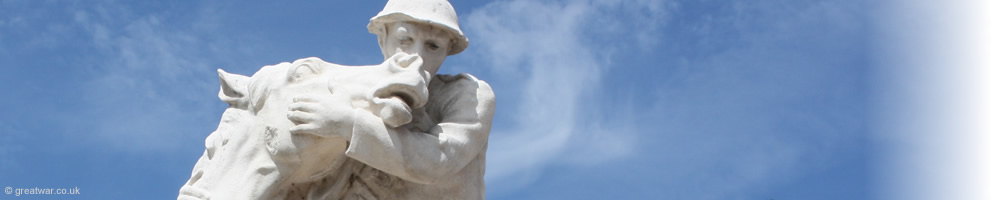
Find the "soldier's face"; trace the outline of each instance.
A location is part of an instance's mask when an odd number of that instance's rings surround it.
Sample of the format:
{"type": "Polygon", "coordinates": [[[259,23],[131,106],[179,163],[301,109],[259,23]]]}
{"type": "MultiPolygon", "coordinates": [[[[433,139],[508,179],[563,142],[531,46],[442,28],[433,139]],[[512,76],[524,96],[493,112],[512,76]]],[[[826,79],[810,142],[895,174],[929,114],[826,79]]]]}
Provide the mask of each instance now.
{"type": "Polygon", "coordinates": [[[432,75],[437,73],[438,69],[445,59],[449,50],[450,44],[450,36],[448,32],[435,28],[431,25],[406,22],[391,23],[387,25],[387,31],[382,48],[384,56],[388,58],[397,53],[402,52],[419,55],[423,61],[422,70],[432,75]]]}

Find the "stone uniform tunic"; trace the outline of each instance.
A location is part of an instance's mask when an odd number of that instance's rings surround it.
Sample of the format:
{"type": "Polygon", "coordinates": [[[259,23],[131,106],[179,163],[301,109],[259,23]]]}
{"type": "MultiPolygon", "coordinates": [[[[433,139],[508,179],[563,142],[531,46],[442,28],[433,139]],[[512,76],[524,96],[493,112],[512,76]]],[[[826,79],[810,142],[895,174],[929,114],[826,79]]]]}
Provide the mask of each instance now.
{"type": "Polygon", "coordinates": [[[413,110],[413,121],[409,124],[394,128],[386,126],[381,119],[367,111],[355,111],[353,131],[346,155],[354,160],[349,161],[337,172],[327,177],[340,180],[321,180],[311,185],[307,195],[291,191],[289,199],[298,199],[292,195],[306,199],[485,199],[484,171],[487,142],[495,106],[495,95],[488,84],[468,74],[453,75],[437,75],[428,86],[430,99],[425,107],[413,110]]]}

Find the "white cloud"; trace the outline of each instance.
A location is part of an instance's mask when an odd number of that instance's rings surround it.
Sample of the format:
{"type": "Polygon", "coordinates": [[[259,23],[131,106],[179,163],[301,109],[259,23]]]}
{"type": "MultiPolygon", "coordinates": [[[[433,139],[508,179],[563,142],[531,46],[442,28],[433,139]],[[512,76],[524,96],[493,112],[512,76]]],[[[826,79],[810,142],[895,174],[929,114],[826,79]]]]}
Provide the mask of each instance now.
{"type": "Polygon", "coordinates": [[[627,48],[636,44],[653,46],[657,41],[652,36],[664,22],[668,5],[661,1],[624,2],[620,1],[564,1],[546,2],[517,0],[494,2],[472,12],[466,17],[465,30],[476,44],[471,45],[469,51],[485,61],[498,80],[493,84],[515,87],[511,89],[493,87],[499,90],[519,90],[517,96],[499,96],[498,101],[514,102],[511,108],[498,108],[497,118],[513,118],[513,127],[494,127],[491,135],[488,153],[486,178],[490,184],[503,181],[503,187],[490,186],[500,190],[511,189],[530,183],[543,167],[555,163],[591,164],[603,162],[628,154],[633,145],[634,128],[627,118],[630,107],[622,108],[609,108],[595,107],[593,96],[602,89],[602,73],[608,69],[613,60],[609,60],[618,48],[627,48]]]}
{"type": "Polygon", "coordinates": [[[227,55],[213,50],[219,49],[214,44],[231,40],[212,32],[208,22],[199,21],[165,24],[162,13],[135,15],[120,5],[110,4],[98,4],[91,8],[79,10],[73,14],[73,21],[89,39],[95,59],[83,64],[88,67],[87,72],[94,75],[83,84],[85,94],[82,99],[89,108],[85,109],[87,114],[97,116],[83,121],[80,126],[90,129],[95,135],[86,137],[115,148],[133,151],[163,151],[200,146],[200,143],[186,143],[194,138],[202,138],[211,131],[211,124],[217,120],[217,116],[212,116],[218,101],[214,96],[217,86],[214,69],[222,66],[217,60],[225,59],[210,56],[227,55]]]}
{"type": "Polygon", "coordinates": [[[487,159],[487,180],[492,194],[502,194],[535,182],[547,166],[601,164],[621,166],[656,163],[655,171],[635,172],[668,180],[654,181],[666,188],[676,188],[682,196],[697,199],[729,199],[753,194],[764,186],[778,184],[842,158],[829,158],[843,150],[860,136],[862,115],[853,96],[860,78],[851,74],[855,69],[840,64],[857,64],[853,54],[828,54],[857,51],[860,15],[858,5],[787,1],[759,4],[738,1],[713,10],[693,11],[675,28],[671,16],[683,7],[672,1],[568,1],[544,2],[515,0],[495,2],[469,13],[463,26],[473,42],[469,50],[492,70],[494,88],[498,93],[498,121],[513,120],[510,127],[493,127],[487,159]],[[634,93],[604,92],[604,73],[617,67],[616,55],[643,53],[662,47],[668,49],[689,49],[696,52],[680,50],[648,60],[659,62],[635,68],[655,73],[674,72],[678,74],[664,74],[665,86],[643,85],[639,90],[648,89],[662,94],[634,93]],[[621,102],[596,102],[602,94],[620,95],[621,102]],[[633,104],[629,98],[655,99],[652,105],[633,104]],[[676,42],[691,46],[663,46],[660,42],[676,42]],[[657,60],[674,57],[680,60],[657,60]]]}
{"type": "MultiPolygon", "coordinates": [[[[778,1],[751,5],[735,3],[721,10],[706,11],[706,17],[694,21],[701,26],[691,27],[698,39],[725,40],[725,43],[696,43],[704,46],[687,47],[694,50],[713,49],[707,53],[683,58],[676,67],[686,71],[669,85],[661,88],[655,113],[681,113],[682,117],[666,118],[659,127],[666,129],[661,149],[665,162],[658,177],[669,177],[672,181],[665,181],[664,187],[682,191],[680,199],[737,199],[765,195],[785,195],[782,186],[793,180],[799,183],[803,176],[825,176],[815,174],[829,170],[838,173],[866,167],[860,147],[864,147],[866,118],[864,85],[866,68],[861,51],[865,47],[859,34],[863,31],[857,23],[861,15],[856,4],[834,4],[823,2],[778,1]],[[850,169],[830,169],[831,165],[850,169]],[[699,184],[692,185],[689,180],[696,180],[699,184]]],[[[848,173],[842,180],[836,186],[851,190],[853,186],[846,184],[864,184],[864,179],[848,173]]],[[[831,183],[825,182],[809,187],[814,188],[831,183]]]]}

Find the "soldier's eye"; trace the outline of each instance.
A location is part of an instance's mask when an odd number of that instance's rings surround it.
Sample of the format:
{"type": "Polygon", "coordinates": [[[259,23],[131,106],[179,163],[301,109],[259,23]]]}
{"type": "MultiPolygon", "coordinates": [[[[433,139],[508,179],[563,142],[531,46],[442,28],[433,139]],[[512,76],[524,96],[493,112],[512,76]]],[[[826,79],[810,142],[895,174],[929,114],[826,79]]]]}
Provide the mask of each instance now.
{"type": "Polygon", "coordinates": [[[439,47],[436,42],[427,42],[426,44],[428,49],[432,51],[436,51],[439,47]]]}

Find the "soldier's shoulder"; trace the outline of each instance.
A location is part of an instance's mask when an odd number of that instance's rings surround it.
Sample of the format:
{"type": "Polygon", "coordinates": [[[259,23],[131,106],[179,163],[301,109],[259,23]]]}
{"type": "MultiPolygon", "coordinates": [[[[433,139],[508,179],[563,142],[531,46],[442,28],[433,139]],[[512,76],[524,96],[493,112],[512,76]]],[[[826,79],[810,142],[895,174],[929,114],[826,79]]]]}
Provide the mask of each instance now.
{"type": "Polygon", "coordinates": [[[435,78],[440,80],[447,84],[457,82],[476,82],[480,81],[479,79],[472,75],[467,73],[461,73],[457,74],[439,74],[435,75],[435,78]]]}
{"type": "Polygon", "coordinates": [[[461,73],[457,74],[439,74],[434,77],[439,80],[443,86],[450,86],[454,87],[454,86],[477,87],[484,87],[489,88],[489,84],[487,82],[483,81],[472,75],[467,73],[461,73]]]}
{"type": "Polygon", "coordinates": [[[479,94],[476,96],[482,97],[493,98],[493,91],[490,85],[485,81],[479,79],[471,74],[463,73],[450,75],[446,74],[439,74],[435,76],[436,82],[440,83],[431,85],[437,85],[437,88],[453,92],[465,93],[469,92],[479,94]]]}

